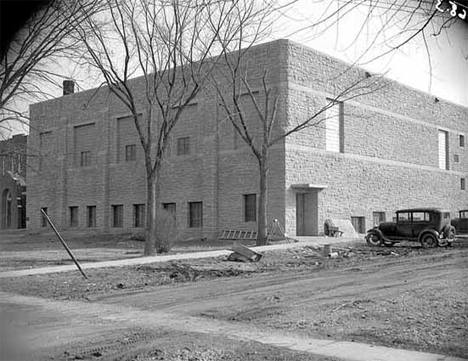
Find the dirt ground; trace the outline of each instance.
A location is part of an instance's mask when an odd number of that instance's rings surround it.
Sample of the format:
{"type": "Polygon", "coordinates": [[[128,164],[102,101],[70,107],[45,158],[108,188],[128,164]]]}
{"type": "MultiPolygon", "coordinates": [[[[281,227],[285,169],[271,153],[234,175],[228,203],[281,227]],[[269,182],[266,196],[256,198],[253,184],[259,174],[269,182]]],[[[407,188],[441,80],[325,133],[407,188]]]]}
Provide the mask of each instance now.
{"type": "MultiPolygon", "coordinates": [[[[0,272],[10,270],[73,264],[71,259],[53,231],[32,232],[25,230],[0,231],[0,272]]],[[[60,233],[80,263],[106,261],[130,258],[141,257],[144,248],[143,233],[105,233],[94,231],[81,231],[67,230],[60,233]]],[[[230,246],[234,242],[204,241],[194,239],[176,242],[168,254],[172,254],[222,249],[230,246]]],[[[253,245],[252,241],[243,243],[247,245],[253,245]]]]}
{"type": "MultiPolygon", "coordinates": [[[[336,258],[324,257],[320,248],[302,246],[289,250],[266,252],[260,262],[254,263],[229,262],[222,258],[190,260],[128,267],[87,270],[89,280],[83,279],[78,272],[1,279],[1,291],[64,301],[77,300],[99,305],[117,305],[149,311],[162,311],[220,321],[247,328],[252,327],[306,337],[363,342],[378,345],[463,357],[468,356],[468,294],[468,240],[458,240],[450,248],[422,249],[410,243],[390,248],[370,248],[363,241],[333,246],[338,254],[336,258]]],[[[329,358],[312,358],[303,353],[252,342],[223,342],[223,337],[202,335],[189,332],[175,336],[173,331],[150,332],[151,336],[134,337],[135,341],[124,343],[135,334],[148,334],[148,330],[127,329],[99,341],[99,347],[92,346],[96,339],[77,342],[48,356],[58,360],[84,359],[196,361],[227,360],[333,360],[329,358]]],[[[115,241],[101,242],[98,248],[111,249],[115,241]]],[[[132,251],[132,241],[127,239],[127,249],[132,251]]],[[[9,252],[18,251],[7,242],[9,252]]],[[[187,247],[195,249],[204,245],[193,244],[187,247]]],[[[135,243],[134,251],[141,244],[135,243]]]]}

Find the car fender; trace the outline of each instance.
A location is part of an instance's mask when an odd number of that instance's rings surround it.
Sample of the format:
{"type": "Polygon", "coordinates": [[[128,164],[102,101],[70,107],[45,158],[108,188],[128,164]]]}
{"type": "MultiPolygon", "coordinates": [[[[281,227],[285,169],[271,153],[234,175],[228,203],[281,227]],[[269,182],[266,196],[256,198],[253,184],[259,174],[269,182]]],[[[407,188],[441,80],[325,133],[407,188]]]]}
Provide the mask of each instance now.
{"type": "Polygon", "coordinates": [[[367,235],[369,235],[373,233],[378,234],[384,242],[389,243],[396,243],[389,240],[389,239],[385,237],[382,231],[377,227],[370,229],[367,231],[367,235]]]}
{"type": "Polygon", "coordinates": [[[367,230],[368,235],[370,233],[375,233],[379,235],[380,237],[384,238],[383,234],[378,227],[374,227],[374,228],[367,230]]]}
{"type": "Polygon", "coordinates": [[[436,238],[438,241],[440,237],[440,236],[438,232],[436,230],[432,229],[425,229],[420,233],[418,237],[418,241],[420,242],[422,238],[425,234],[429,233],[433,234],[436,238]]]}

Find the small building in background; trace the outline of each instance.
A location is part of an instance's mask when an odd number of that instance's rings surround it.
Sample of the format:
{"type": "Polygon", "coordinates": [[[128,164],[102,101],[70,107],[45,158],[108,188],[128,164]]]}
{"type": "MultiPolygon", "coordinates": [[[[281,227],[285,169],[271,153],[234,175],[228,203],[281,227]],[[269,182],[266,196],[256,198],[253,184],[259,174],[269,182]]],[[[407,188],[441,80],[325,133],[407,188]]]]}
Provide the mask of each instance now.
{"type": "Polygon", "coordinates": [[[15,135],[7,140],[0,141],[0,229],[7,229],[26,228],[26,165],[27,135],[15,135]]]}

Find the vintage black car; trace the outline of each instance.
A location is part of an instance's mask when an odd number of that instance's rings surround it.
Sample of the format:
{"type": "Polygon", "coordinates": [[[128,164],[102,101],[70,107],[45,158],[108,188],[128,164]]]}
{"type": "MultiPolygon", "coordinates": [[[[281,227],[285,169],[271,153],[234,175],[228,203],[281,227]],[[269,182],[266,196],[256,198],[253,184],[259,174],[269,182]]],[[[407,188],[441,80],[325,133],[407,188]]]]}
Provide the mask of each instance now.
{"type": "Polygon", "coordinates": [[[414,209],[408,209],[398,210],[396,213],[395,221],[391,222],[382,222],[377,226],[372,229],[368,230],[365,238],[367,243],[372,246],[381,246],[379,245],[391,246],[403,240],[420,242],[423,248],[427,248],[439,246],[448,246],[455,239],[455,230],[450,221],[450,211],[436,208],[416,208],[414,209]]]}
{"type": "Polygon", "coordinates": [[[451,225],[455,228],[456,232],[457,235],[461,235],[465,234],[468,235],[468,209],[466,210],[460,210],[459,213],[459,218],[452,219],[451,221],[451,225]]]}

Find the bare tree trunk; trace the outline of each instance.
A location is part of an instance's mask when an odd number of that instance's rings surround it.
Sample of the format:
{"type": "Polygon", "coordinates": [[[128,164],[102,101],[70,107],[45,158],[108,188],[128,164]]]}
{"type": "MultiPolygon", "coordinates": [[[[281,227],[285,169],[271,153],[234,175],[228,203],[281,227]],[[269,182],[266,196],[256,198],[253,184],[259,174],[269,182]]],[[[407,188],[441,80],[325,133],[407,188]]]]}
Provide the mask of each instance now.
{"type": "Polygon", "coordinates": [[[267,188],[267,175],[268,171],[267,162],[267,158],[266,157],[258,159],[259,165],[259,191],[258,214],[258,221],[257,240],[256,244],[259,246],[267,244],[267,194],[266,196],[267,188]]]}
{"type": "Polygon", "coordinates": [[[159,173],[156,169],[155,171],[147,171],[147,203],[146,210],[147,208],[146,217],[146,229],[145,240],[144,255],[148,256],[155,254],[156,237],[157,221],[157,198],[158,174],[159,173]]]}

